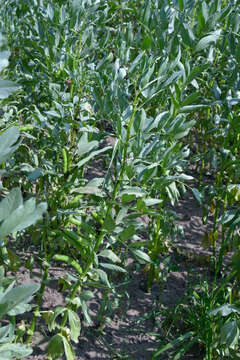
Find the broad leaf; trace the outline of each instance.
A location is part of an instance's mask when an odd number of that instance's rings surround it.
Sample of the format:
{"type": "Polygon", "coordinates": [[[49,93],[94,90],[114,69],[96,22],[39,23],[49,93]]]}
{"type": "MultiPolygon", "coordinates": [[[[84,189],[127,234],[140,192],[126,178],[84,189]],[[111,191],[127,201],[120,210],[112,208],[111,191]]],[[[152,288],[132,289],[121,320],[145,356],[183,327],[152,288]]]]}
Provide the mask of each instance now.
{"type": "Polygon", "coordinates": [[[15,232],[20,231],[34,224],[41,219],[43,214],[47,209],[47,203],[41,203],[38,205],[36,205],[36,201],[33,197],[21,205],[10,214],[9,217],[4,220],[0,227],[0,238],[3,238],[11,233],[15,232]]]}
{"type": "Polygon", "coordinates": [[[112,151],[112,147],[110,146],[108,146],[96,151],[92,151],[88,156],[77,163],[77,166],[80,167],[84,165],[90,160],[96,156],[106,151],[111,149],[112,151]]]}
{"type": "Polygon", "coordinates": [[[6,343],[8,344],[1,344],[0,347],[0,358],[6,360],[14,358],[25,358],[32,353],[32,349],[25,345],[21,344],[12,344],[6,343]]]}
{"type": "Polygon", "coordinates": [[[0,79],[0,99],[4,99],[8,97],[11,94],[15,92],[20,89],[19,85],[12,81],[0,79]]]}
{"type": "Polygon", "coordinates": [[[140,188],[138,187],[125,187],[123,191],[120,192],[120,197],[124,195],[135,195],[137,197],[142,197],[146,196],[146,192],[140,188]]]}
{"type": "Polygon", "coordinates": [[[52,359],[57,359],[61,357],[63,353],[62,339],[62,335],[58,334],[57,334],[52,337],[48,345],[48,355],[51,356],[52,359]]]}
{"type": "Polygon", "coordinates": [[[7,66],[8,66],[9,61],[8,60],[11,54],[9,50],[8,52],[7,50],[5,51],[1,51],[0,54],[0,70],[1,72],[3,68],[7,66]]]}
{"type": "Polygon", "coordinates": [[[11,127],[5,131],[0,135],[0,164],[6,161],[18,147],[20,145],[16,143],[20,135],[19,128],[14,126],[12,127],[11,127]]]}
{"type": "Polygon", "coordinates": [[[107,249],[103,250],[97,255],[99,256],[107,258],[113,262],[113,263],[120,262],[120,260],[118,256],[111,250],[107,249]]]}
{"type": "Polygon", "coordinates": [[[152,261],[148,254],[147,254],[141,250],[135,249],[130,250],[132,251],[134,255],[137,259],[138,260],[142,263],[151,263],[152,261]]]}
{"type": "Polygon", "coordinates": [[[209,315],[215,316],[216,315],[220,315],[224,317],[225,317],[233,313],[237,313],[240,314],[240,310],[234,306],[229,304],[224,304],[209,312],[209,315]]]}
{"type": "Polygon", "coordinates": [[[10,193],[8,194],[6,198],[3,199],[0,203],[0,221],[7,219],[11,214],[14,210],[23,204],[23,200],[20,188],[14,188],[16,189],[12,189],[10,193]]]}
{"type": "Polygon", "coordinates": [[[62,337],[66,359],[67,360],[75,360],[75,356],[74,351],[71,345],[65,336],[61,335],[62,337]]]}
{"type": "Polygon", "coordinates": [[[237,322],[238,321],[234,320],[224,324],[221,329],[221,344],[224,344],[228,347],[232,346],[237,344],[239,340],[239,331],[238,327],[237,322]]]}
{"type": "Polygon", "coordinates": [[[136,230],[134,226],[135,225],[131,225],[126,228],[119,234],[120,238],[122,241],[126,241],[131,238],[136,234],[136,230]]]}
{"type": "Polygon", "coordinates": [[[88,136],[87,132],[84,132],[81,137],[79,142],[78,143],[77,147],[78,151],[78,154],[81,156],[89,152],[95,148],[98,147],[98,141],[94,141],[88,142],[88,136]]]}
{"type": "Polygon", "coordinates": [[[103,224],[103,228],[107,230],[108,232],[112,232],[114,230],[116,226],[114,221],[112,217],[110,216],[112,215],[108,215],[105,219],[103,224]]]}
{"type": "Polygon", "coordinates": [[[101,263],[98,265],[100,265],[104,268],[114,271],[125,273],[127,273],[127,271],[123,268],[114,264],[105,263],[101,263]]]}
{"type": "Polygon", "coordinates": [[[196,46],[195,50],[197,51],[201,51],[208,47],[210,44],[214,43],[218,42],[217,41],[220,37],[221,33],[221,29],[219,29],[213,32],[209,35],[201,39],[196,46]]]}
{"type": "Polygon", "coordinates": [[[0,318],[2,318],[5,314],[9,312],[13,309],[18,305],[22,303],[24,304],[28,302],[32,299],[32,295],[38,291],[40,287],[41,286],[37,283],[25,283],[22,285],[20,285],[11,289],[10,291],[6,291],[1,297],[0,302],[0,318]]]}
{"type": "Polygon", "coordinates": [[[76,343],[78,343],[78,339],[80,335],[81,325],[81,323],[79,317],[76,312],[72,311],[73,310],[68,309],[68,317],[70,329],[70,336],[72,340],[76,343]]]}

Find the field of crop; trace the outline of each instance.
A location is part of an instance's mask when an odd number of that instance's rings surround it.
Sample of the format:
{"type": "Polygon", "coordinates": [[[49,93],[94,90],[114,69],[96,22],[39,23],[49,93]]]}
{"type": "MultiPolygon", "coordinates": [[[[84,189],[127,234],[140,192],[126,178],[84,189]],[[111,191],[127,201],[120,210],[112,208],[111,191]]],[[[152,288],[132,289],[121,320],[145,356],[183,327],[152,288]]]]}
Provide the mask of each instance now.
{"type": "Polygon", "coordinates": [[[54,360],[118,359],[133,360],[211,360],[240,359],[240,49],[240,2],[235,0],[0,0],[0,292],[0,359],[54,360]]]}

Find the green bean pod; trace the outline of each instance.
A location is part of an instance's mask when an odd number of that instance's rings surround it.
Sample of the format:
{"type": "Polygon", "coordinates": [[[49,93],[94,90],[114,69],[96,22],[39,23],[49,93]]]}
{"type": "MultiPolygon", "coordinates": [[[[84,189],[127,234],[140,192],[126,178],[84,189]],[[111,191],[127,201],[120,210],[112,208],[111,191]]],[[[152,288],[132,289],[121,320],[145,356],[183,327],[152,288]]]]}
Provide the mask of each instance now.
{"type": "Polygon", "coordinates": [[[81,277],[83,271],[82,270],[82,269],[78,262],[73,259],[70,257],[66,255],[59,254],[55,254],[57,255],[54,255],[54,259],[58,261],[62,261],[75,268],[75,269],[81,277]]]}
{"type": "Polygon", "coordinates": [[[82,221],[80,221],[76,219],[72,216],[70,216],[69,219],[70,222],[75,225],[80,226],[82,225],[82,221]]]}
{"type": "Polygon", "coordinates": [[[91,214],[93,218],[97,221],[102,225],[103,225],[103,221],[99,216],[97,213],[93,212],[91,214]]]}
{"type": "Polygon", "coordinates": [[[70,231],[66,230],[62,230],[62,232],[66,240],[81,253],[82,253],[83,248],[82,250],[81,238],[76,234],[70,231]]]}
{"type": "Polygon", "coordinates": [[[63,173],[66,174],[68,170],[68,159],[67,152],[65,148],[62,149],[63,163],[63,173]]]}
{"type": "Polygon", "coordinates": [[[73,157],[71,153],[70,154],[70,150],[67,154],[67,160],[68,162],[67,167],[67,171],[70,172],[72,163],[72,159],[73,157]]]}
{"type": "Polygon", "coordinates": [[[24,125],[26,126],[21,126],[19,127],[20,131],[27,131],[34,130],[35,127],[31,125],[24,125]]]}

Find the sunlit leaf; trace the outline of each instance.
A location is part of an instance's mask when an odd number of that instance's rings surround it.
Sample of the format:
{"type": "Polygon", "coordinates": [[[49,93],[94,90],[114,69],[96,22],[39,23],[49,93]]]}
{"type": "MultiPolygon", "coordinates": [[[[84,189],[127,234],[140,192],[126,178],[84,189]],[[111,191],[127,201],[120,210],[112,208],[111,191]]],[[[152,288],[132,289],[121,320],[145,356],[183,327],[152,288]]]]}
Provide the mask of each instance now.
{"type": "Polygon", "coordinates": [[[70,335],[72,340],[76,343],[78,343],[78,339],[80,335],[81,325],[81,323],[79,317],[77,313],[69,309],[68,310],[68,317],[70,329],[70,335]]]}
{"type": "MultiPolygon", "coordinates": [[[[44,213],[47,209],[47,203],[41,203],[36,206],[36,200],[33,198],[31,198],[15,209],[11,213],[8,218],[5,219],[0,226],[0,238],[3,238],[9,234],[15,232],[22,230],[34,224],[41,219],[44,213]]],[[[19,195],[16,191],[16,196],[20,196],[19,195]]]]}
{"type": "Polygon", "coordinates": [[[4,99],[6,98],[13,93],[19,90],[20,88],[20,86],[14,82],[12,81],[0,79],[0,99],[4,99]]]}
{"type": "Polygon", "coordinates": [[[210,44],[214,43],[218,42],[217,41],[220,37],[221,33],[221,29],[219,29],[213,32],[209,35],[204,37],[200,40],[196,46],[195,50],[198,52],[199,51],[201,51],[208,47],[210,44]]]}
{"type": "Polygon", "coordinates": [[[0,135],[0,163],[4,162],[11,156],[14,151],[18,148],[19,144],[16,144],[17,141],[20,135],[19,128],[14,126],[8,129],[1,134],[0,135]]]}
{"type": "Polygon", "coordinates": [[[113,262],[113,263],[120,262],[120,261],[119,257],[111,250],[109,249],[105,249],[101,251],[98,255],[99,256],[107,258],[113,262]]]}

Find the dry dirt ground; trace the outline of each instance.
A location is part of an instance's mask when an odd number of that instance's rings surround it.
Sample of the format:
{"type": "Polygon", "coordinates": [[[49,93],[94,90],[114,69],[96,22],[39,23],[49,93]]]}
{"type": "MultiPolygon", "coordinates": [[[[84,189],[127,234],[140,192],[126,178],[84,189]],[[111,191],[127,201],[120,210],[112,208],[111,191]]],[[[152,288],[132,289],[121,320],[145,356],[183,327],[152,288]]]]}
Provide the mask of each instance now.
{"type": "MultiPolygon", "coordinates": [[[[99,291],[95,291],[95,299],[91,300],[90,307],[93,321],[90,326],[83,322],[79,343],[75,346],[76,360],[99,359],[107,359],[150,360],[157,349],[160,340],[164,335],[170,323],[163,323],[167,315],[186,294],[188,287],[196,281],[199,274],[206,274],[207,267],[200,262],[195,261],[193,254],[204,255],[210,252],[202,248],[201,241],[205,231],[211,228],[211,218],[206,226],[202,226],[201,210],[192,193],[188,192],[174,209],[179,217],[179,224],[184,228],[185,238],[180,238],[176,244],[179,251],[173,248],[171,252],[171,257],[166,270],[162,264],[165,281],[161,283],[155,283],[149,293],[145,292],[142,283],[143,276],[140,268],[136,267],[133,261],[128,284],[123,285],[119,290],[119,306],[115,310],[108,309],[103,316],[106,320],[104,326],[101,327],[98,312],[103,297],[99,291]]],[[[49,281],[45,291],[41,310],[48,310],[60,305],[64,305],[64,294],[58,291],[58,278],[65,275],[67,269],[62,267],[51,268],[49,275],[49,281]]],[[[30,360],[41,360],[46,358],[46,352],[47,344],[51,336],[44,321],[40,319],[33,340],[34,353],[25,359],[30,360]]],[[[40,268],[36,265],[32,273],[32,278],[26,269],[19,273],[23,281],[41,281],[40,268]]],[[[203,359],[197,348],[182,358],[183,360],[194,359],[203,359]]],[[[166,354],[158,359],[171,359],[166,354]]]]}

